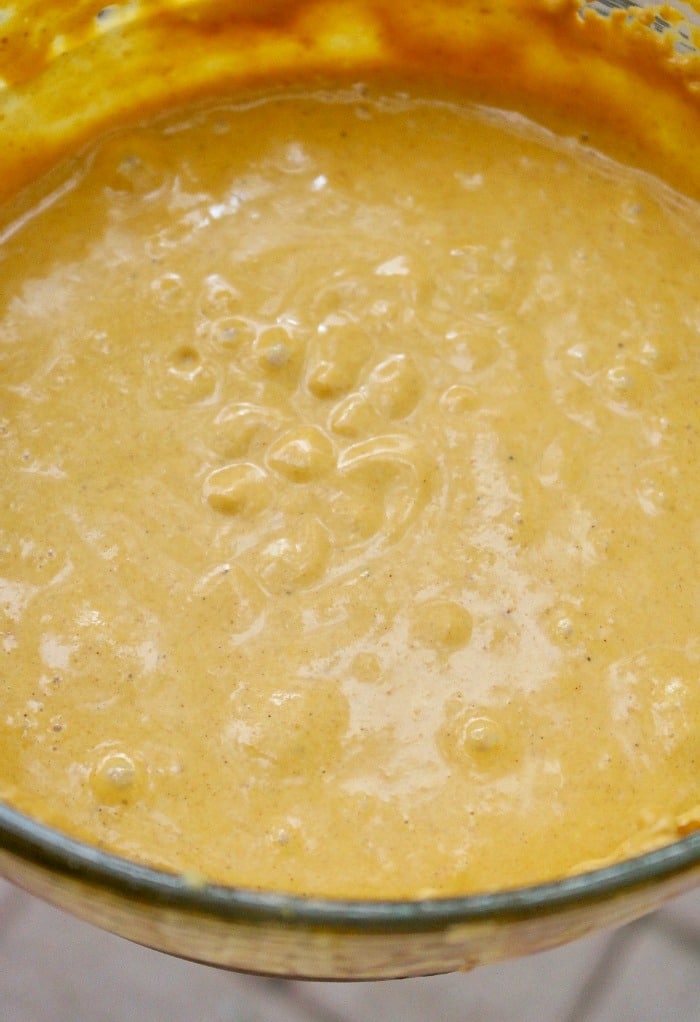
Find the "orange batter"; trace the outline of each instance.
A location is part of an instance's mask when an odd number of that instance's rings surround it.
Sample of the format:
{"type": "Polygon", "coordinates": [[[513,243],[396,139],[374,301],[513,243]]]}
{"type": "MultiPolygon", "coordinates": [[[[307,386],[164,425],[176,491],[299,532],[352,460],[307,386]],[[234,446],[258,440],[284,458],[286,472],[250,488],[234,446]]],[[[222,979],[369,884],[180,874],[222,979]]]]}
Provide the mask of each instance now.
{"type": "Polygon", "coordinates": [[[700,630],[697,454],[700,220],[697,203],[662,183],[513,115],[471,103],[455,88],[367,75],[363,84],[305,84],[226,97],[108,134],[6,206],[0,258],[0,480],[0,798],[75,836],[138,861],[227,883],[316,895],[395,898],[489,890],[557,877],[669,842],[700,823],[700,630]]]}

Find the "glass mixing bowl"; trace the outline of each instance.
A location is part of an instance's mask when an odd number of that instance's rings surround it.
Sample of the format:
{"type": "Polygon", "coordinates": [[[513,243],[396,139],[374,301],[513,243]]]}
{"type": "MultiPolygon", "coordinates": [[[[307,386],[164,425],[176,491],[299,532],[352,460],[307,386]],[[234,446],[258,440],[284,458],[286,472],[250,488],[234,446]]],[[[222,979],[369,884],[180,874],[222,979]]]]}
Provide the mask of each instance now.
{"type": "MultiPolygon", "coordinates": [[[[410,65],[424,73],[434,67],[469,80],[477,96],[499,102],[501,86],[525,113],[533,106],[559,128],[586,125],[587,109],[595,105],[600,138],[616,150],[615,110],[628,99],[624,90],[610,91],[611,75],[638,62],[659,64],[654,75],[634,84],[638,104],[651,125],[668,124],[683,91],[684,126],[676,132],[652,131],[630,156],[645,164],[645,145],[661,155],[668,178],[687,173],[700,165],[700,93],[693,7],[647,9],[627,0],[601,0],[575,8],[566,0],[503,0],[487,5],[468,0],[425,0],[406,7],[391,0],[371,2],[192,2],[153,0],[103,5],[85,0],[71,4],[17,1],[12,7],[0,6],[0,32],[3,57],[0,101],[0,193],[7,193],[99,129],[164,103],[189,100],[212,88],[302,71],[358,74],[368,67],[410,65]],[[572,70],[564,58],[575,53],[591,68],[591,84],[579,94],[560,89],[572,70]],[[569,49],[562,49],[561,23],[567,17],[576,22],[569,49]],[[395,29],[400,22],[403,47],[397,47],[395,29]]],[[[0,803],[0,875],[87,921],[149,947],[197,961],[257,973],[320,979],[372,979],[449,972],[537,951],[633,920],[700,882],[700,831],[640,857],[556,881],[525,888],[457,897],[408,901],[333,901],[217,886],[151,869],[78,842],[0,803]]]]}
{"type": "Polygon", "coordinates": [[[152,948],[197,961],[243,971],[297,978],[361,980],[446,973],[543,950],[637,918],[700,883],[700,832],[667,847],[615,865],[556,882],[507,891],[453,898],[412,901],[332,901],[206,885],[140,866],[74,841],[0,804],[0,872],[26,890],[98,926],[152,948]]]}

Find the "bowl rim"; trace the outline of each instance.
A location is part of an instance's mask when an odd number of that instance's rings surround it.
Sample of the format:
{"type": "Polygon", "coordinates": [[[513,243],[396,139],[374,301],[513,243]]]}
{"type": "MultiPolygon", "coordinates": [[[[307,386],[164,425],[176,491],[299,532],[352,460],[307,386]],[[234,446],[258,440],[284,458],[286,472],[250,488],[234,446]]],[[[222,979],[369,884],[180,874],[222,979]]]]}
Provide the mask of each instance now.
{"type": "Polygon", "coordinates": [[[489,892],[415,899],[378,900],[340,899],[258,890],[199,881],[196,877],[170,873],[126,858],[85,843],[28,816],[0,801],[0,872],[2,872],[2,852],[70,880],[145,905],[241,924],[267,924],[370,933],[435,931],[457,924],[504,921],[556,913],[611,898],[630,890],[656,884],[700,867],[700,829],[664,846],[612,864],[552,881],[489,892]]]}

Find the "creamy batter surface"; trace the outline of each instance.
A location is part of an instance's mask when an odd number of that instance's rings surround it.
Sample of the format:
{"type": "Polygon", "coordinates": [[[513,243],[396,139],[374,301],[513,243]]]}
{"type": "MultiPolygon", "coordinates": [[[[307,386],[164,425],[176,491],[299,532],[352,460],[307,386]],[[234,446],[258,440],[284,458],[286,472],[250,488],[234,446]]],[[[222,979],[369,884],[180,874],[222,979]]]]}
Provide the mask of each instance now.
{"type": "Polygon", "coordinates": [[[666,843],[700,824],[700,547],[698,462],[700,314],[699,207],[662,185],[518,120],[414,89],[381,87],[288,92],[212,104],[112,134],[6,207],[0,260],[0,798],[74,836],[138,861],[234,884],[317,895],[396,898],[502,888],[557,877],[666,843]]]}

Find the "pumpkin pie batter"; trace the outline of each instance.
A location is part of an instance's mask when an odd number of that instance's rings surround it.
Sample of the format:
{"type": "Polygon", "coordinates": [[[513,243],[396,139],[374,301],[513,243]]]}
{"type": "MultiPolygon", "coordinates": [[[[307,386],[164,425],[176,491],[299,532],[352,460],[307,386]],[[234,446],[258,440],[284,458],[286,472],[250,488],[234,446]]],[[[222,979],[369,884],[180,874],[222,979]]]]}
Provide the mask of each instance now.
{"type": "Polygon", "coordinates": [[[700,215],[697,205],[663,184],[525,121],[410,82],[387,83],[293,87],[208,103],[114,132],[51,172],[43,198],[14,199],[0,250],[0,798],[91,844],[141,862],[230,884],[313,895],[398,898],[492,890],[559,877],[667,843],[700,823],[700,657],[698,425],[700,215]]]}

